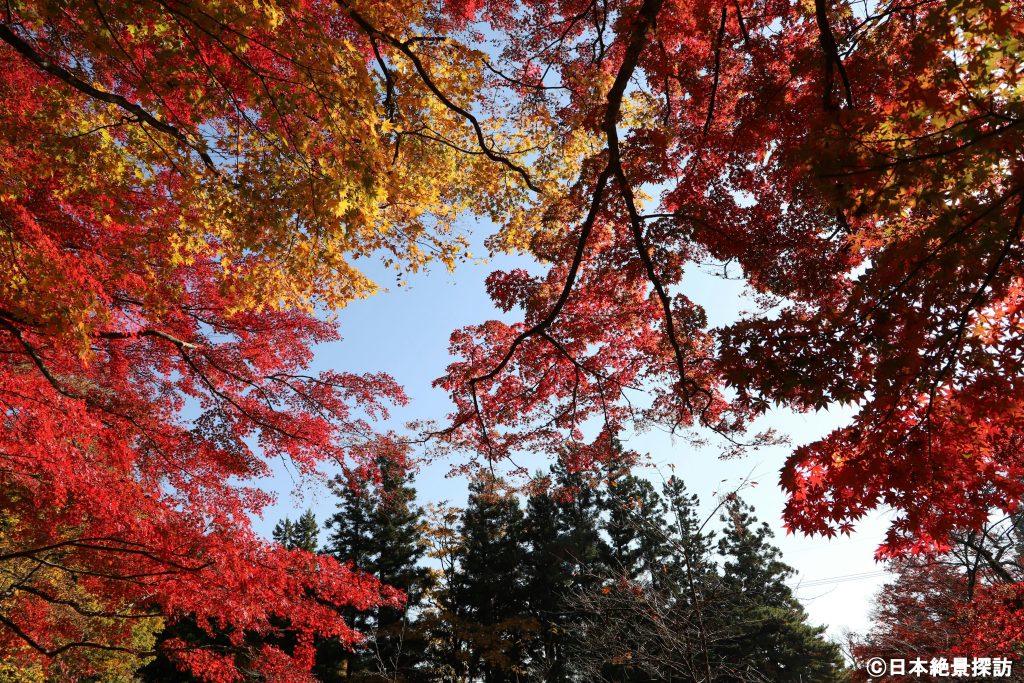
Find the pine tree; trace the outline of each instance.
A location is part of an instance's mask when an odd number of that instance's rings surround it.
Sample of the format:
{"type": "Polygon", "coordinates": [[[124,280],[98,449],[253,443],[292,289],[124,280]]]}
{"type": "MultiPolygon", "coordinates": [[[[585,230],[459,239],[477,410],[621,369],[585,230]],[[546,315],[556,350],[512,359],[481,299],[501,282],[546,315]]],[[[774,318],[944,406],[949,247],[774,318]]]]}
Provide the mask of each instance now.
{"type": "Polygon", "coordinates": [[[608,539],[603,548],[604,554],[603,561],[612,575],[632,580],[645,576],[652,577],[660,571],[667,551],[666,545],[667,535],[661,508],[661,500],[652,484],[625,469],[611,474],[608,478],[607,492],[601,502],[601,508],[605,513],[601,526],[608,539]]]}
{"type": "Polygon", "coordinates": [[[521,680],[526,667],[528,643],[536,629],[535,624],[527,617],[522,572],[525,556],[522,541],[523,515],[516,497],[499,491],[499,482],[490,478],[481,478],[471,484],[468,502],[462,518],[461,531],[463,544],[454,599],[470,654],[468,663],[470,679],[494,683],[503,683],[521,680]]]}
{"type": "Polygon", "coordinates": [[[558,515],[558,543],[557,550],[559,557],[566,565],[575,588],[599,583],[607,572],[603,560],[608,554],[607,545],[601,533],[601,521],[602,495],[593,480],[559,462],[552,467],[558,515]]]}
{"type": "Polygon", "coordinates": [[[743,681],[743,671],[755,671],[767,680],[777,683],[827,683],[841,679],[843,666],[838,647],[823,637],[824,628],[808,624],[806,613],[785,582],[794,571],[781,560],[781,552],[770,543],[773,535],[766,523],[758,525],[751,508],[735,497],[728,505],[722,520],[727,524],[718,549],[724,559],[722,581],[731,599],[719,611],[719,618],[726,618],[732,626],[740,626],[735,637],[722,640],[716,645],[716,653],[720,659],[733,665],[734,674],[720,679],[724,681],[743,681]]]}
{"type": "Polygon", "coordinates": [[[584,679],[617,683],[663,681],[714,681],[716,670],[708,646],[713,639],[707,614],[720,587],[711,551],[712,536],[702,531],[697,511],[699,503],[696,496],[687,495],[683,482],[673,476],[663,487],[664,497],[659,496],[652,484],[626,471],[613,473],[603,507],[608,511],[603,524],[609,539],[609,573],[604,585],[575,594],[585,621],[580,631],[586,635],[572,654],[584,679]]]}
{"type": "Polygon", "coordinates": [[[430,585],[430,571],[419,563],[425,552],[423,509],[415,504],[416,491],[411,484],[411,474],[403,465],[382,458],[378,463],[380,478],[377,484],[367,489],[352,488],[343,480],[336,481],[335,492],[339,498],[338,511],[324,525],[330,530],[326,551],[341,561],[351,561],[355,567],[404,592],[407,600],[402,608],[382,607],[370,612],[347,614],[354,625],[369,636],[367,643],[356,653],[345,652],[338,643],[328,642],[320,646],[316,672],[321,680],[408,681],[425,680],[426,673],[422,669],[426,646],[426,637],[417,619],[425,591],[430,585]]]}
{"type": "Polygon", "coordinates": [[[665,564],[678,582],[684,582],[687,574],[692,574],[698,582],[705,583],[709,580],[709,576],[716,574],[716,567],[713,555],[715,544],[714,532],[705,530],[707,520],[702,520],[699,512],[700,500],[696,494],[689,494],[682,479],[673,475],[664,482],[662,489],[661,510],[666,523],[667,543],[669,556],[665,564]]]}
{"type": "Polygon", "coordinates": [[[537,624],[537,633],[531,644],[530,653],[531,680],[553,683],[570,680],[564,653],[566,634],[570,629],[566,596],[573,579],[562,546],[559,506],[548,490],[549,479],[538,474],[535,482],[537,490],[527,500],[522,536],[526,554],[523,570],[525,585],[525,601],[528,614],[537,624]]]}
{"type": "Polygon", "coordinates": [[[425,529],[424,510],[415,503],[416,491],[411,485],[411,473],[391,463],[382,465],[382,481],[378,491],[378,499],[371,518],[373,540],[378,551],[373,563],[372,573],[385,583],[403,591],[407,597],[403,608],[380,607],[375,612],[375,645],[376,657],[391,681],[422,681],[424,674],[420,669],[425,657],[426,635],[422,626],[417,620],[424,596],[432,581],[430,571],[420,563],[426,551],[423,535],[425,529]]]}
{"type": "Polygon", "coordinates": [[[740,627],[721,617],[720,605],[728,601],[728,589],[724,586],[713,555],[715,536],[713,532],[705,530],[707,519],[702,519],[699,512],[700,500],[696,494],[689,494],[682,479],[673,475],[663,485],[662,511],[667,525],[669,554],[660,575],[655,575],[655,585],[673,596],[669,620],[685,626],[677,629],[683,637],[684,647],[678,649],[677,658],[684,660],[680,668],[693,674],[696,679],[719,680],[722,670],[728,670],[729,662],[722,660],[714,650],[713,645],[735,633],[740,627]]]}
{"type": "MultiPolygon", "coordinates": [[[[325,529],[330,532],[324,551],[341,561],[350,562],[358,569],[369,572],[374,551],[372,524],[373,502],[371,489],[352,486],[345,477],[337,477],[331,485],[337,499],[337,512],[325,522],[325,529]]],[[[331,683],[370,674],[377,669],[368,651],[350,652],[334,639],[318,642],[315,670],[316,675],[326,683],[331,683]]],[[[360,632],[369,633],[372,615],[347,608],[344,613],[347,623],[360,632]]]]}
{"type": "Polygon", "coordinates": [[[294,523],[287,516],[275,526],[272,532],[272,538],[288,550],[302,550],[308,552],[316,552],[318,548],[319,527],[314,514],[312,510],[308,510],[294,523]]]}
{"type": "MultiPolygon", "coordinates": [[[[576,589],[584,595],[597,589],[599,598],[590,604],[595,607],[599,604],[609,608],[616,597],[635,596],[634,591],[644,585],[650,585],[656,575],[661,574],[666,553],[666,531],[657,492],[650,482],[635,475],[626,467],[612,471],[606,476],[607,488],[598,505],[601,512],[600,527],[608,541],[602,545],[602,585],[576,589]]],[[[644,671],[634,665],[632,659],[639,643],[632,638],[640,631],[634,628],[625,628],[609,650],[595,645],[610,644],[607,640],[578,639],[572,648],[584,658],[602,680],[620,682],[651,680],[644,671]]],[[[590,609],[591,614],[581,615],[593,625],[613,613],[619,622],[616,628],[625,624],[635,625],[630,616],[613,609],[602,615],[599,609],[590,609]]]]}

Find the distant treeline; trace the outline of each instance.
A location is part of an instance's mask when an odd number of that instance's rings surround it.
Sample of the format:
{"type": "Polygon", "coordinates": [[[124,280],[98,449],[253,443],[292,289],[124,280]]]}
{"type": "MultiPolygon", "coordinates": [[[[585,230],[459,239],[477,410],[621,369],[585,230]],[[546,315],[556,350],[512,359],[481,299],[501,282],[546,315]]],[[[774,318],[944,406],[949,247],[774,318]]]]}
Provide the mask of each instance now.
{"type": "MultiPolygon", "coordinates": [[[[786,582],[794,571],[781,561],[770,531],[735,494],[725,498],[719,508],[719,538],[698,515],[698,501],[675,476],[658,488],[626,469],[608,473],[601,486],[560,466],[535,480],[532,494],[524,498],[505,492],[496,480],[479,479],[471,485],[466,508],[417,506],[410,474],[384,462],[378,483],[368,488],[337,481],[338,510],[326,523],[327,541],[321,548],[318,524],[312,512],[278,523],[273,538],[286,547],[328,553],[406,592],[406,605],[345,615],[368,639],[352,651],[333,641],[317,642],[317,675],[322,681],[473,682],[489,683],[595,681],[633,682],[744,681],[811,683],[843,680],[846,675],[838,647],[823,636],[823,628],[812,625],[786,582]]],[[[140,673],[148,681],[181,680],[181,673],[159,658],[140,673]]],[[[187,624],[170,628],[164,637],[181,637],[217,648],[218,640],[187,624]]],[[[296,647],[284,623],[273,644],[296,647]]],[[[261,643],[249,639],[244,646],[256,648],[261,643]]],[[[219,646],[229,647],[226,634],[219,646]]]]}

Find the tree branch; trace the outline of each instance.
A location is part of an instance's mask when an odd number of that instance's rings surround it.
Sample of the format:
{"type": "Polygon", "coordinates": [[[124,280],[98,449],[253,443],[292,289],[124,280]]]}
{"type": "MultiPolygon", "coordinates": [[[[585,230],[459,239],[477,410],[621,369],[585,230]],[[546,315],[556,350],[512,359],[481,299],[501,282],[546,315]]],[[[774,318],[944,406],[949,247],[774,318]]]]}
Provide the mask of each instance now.
{"type": "Polygon", "coordinates": [[[7,24],[0,24],[0,40],[5,42],[40,69],[92,98],[118,106],[154,128],[170,136],[193,150],[212,174],[219,175],[217,168],[209,155],[200,144],[192,141],[178,128],[157,118],[139,105],[132,102],[120,95],[99,89],[35,51],[31,45],[19,36],[7,24]]]}

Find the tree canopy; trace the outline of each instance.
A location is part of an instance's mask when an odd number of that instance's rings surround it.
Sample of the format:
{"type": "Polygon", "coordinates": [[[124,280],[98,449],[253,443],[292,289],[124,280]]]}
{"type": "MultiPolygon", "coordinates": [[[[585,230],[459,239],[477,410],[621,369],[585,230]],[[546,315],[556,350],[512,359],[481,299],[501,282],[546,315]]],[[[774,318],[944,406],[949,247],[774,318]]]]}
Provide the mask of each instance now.
{"type": "MultiPolygon", "coordinates": [[[[1015,514],[1023,496],[1021,347],[1024,71],[1024,3],[1006,1],[698,0],[334,0],[140,0],[13,0],[0,9],[0,236],[1,565],[6,573],[0,645],[33,663],[64,659],[88,670],[90,652],[112,648],[147,657],[139,619],[186,619],[240,647],[248,634],[271,632],[285,615],[297,645],[236,652],[164,644],[181,664],[214,680],[231,680],[242,670],[301,680],[314,657],[315,634],[358,642],[341,612],[399,606],[399,593],[353,565],[259,539],[249,522],[270,500],[254,483],[280,457],[314,478],[334,464],[374,482],[382,459],[405,462],[407,439],[373,425],[405,393],[388,375],[309,371],[314,345],[338,337],[333,311],[376,290],[356,261],[371,258],[404,273],[469,257],[458,217],[486,217],[498,225],[486,247],[533,258],[541,270],[494,271],[486,285],[495,304],[520,322],[484,321],[452,333],[453,362],[437,381],[455,403],[450,424],[422,437],[458,450],[468,471],[528,452],[553,456],[572,472],[599,475],[622,457],[617,434],[654,427],[713,431],[730,453],[774,441],[771,431],[752,435],[751,423],[776,404],[802,410],[853,404],[852,423],[791,454],[782,471],[789,527],[809,533],[848,533],[868,511],[884,506],[897,511],[882,555],[945,551],[952,536],[980,528],[994,510],[1015,514]],[[756,310],[719,329],[687,294],[687,273],[703,263],[745,278],[756,310]]],[[[1024,615],[1014,583],[988,597],[1007,624],[1024,615]]]]}

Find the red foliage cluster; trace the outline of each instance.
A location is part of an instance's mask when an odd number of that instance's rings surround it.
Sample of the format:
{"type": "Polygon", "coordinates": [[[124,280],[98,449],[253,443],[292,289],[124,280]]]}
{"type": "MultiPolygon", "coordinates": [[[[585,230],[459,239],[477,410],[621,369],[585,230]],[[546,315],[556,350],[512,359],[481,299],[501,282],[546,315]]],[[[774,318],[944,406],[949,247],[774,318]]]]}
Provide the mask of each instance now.
{"type": "MultiPolygon", "coordinates": [[[[344,624],[339,607],[365,609],[402,599],[396,591],[329,558],[284,550],[255,535],[250,524],[271,498],[252,483],[270,473],[270,462],[281,458],[304,476],[316,477],[326,462],[368,472],[380,456],[404,457],[397,440],[375,432],[370,422],[406,397],[388,375],[307,371],[315,344],[338,339],[335,326],[281,300],[264,276],[268,264],[293,271],[296,293],[323,277],[273,253],[280,229],[296,219],[288,206],[247,204],[247,192],[272,191],[276,200],[296,188],[241,173],[232,188],[200,134],[203,127],[226,127],[231,116],[253,118],[245,145],[280,128],[270,114],[279,100],[258,85],[266,78],[271,89],[296,76],[297,66],[273,47],[277,38],[254,27],[243,47],[237,34],[205,35],[196,9],[169,4],[160,21],[180,20],[198,52],[187,57],[142,7],[66,7],[43,22],[30,10],[0,23],[0,163],[5,183],[0,195],[0,421],[0,562],[4,569],[0,648],[25,666],[81,655],[77,675],[89,675],[89,650],[110,650],[146,654],[132,638],[140,617],[189,618],[240,645],[247,634],[272,634],[283,616],[300,644],[290,653],[268,646],[246,655],[245,667],[275,680],[308,680],[314,633],[350,643],[362,637],[344,624]],[[231,50],[244,48],[252,72],[241,70],[231,50]],[[211,80],[233,95],[234,101],[215,100],[211,80]],[[87,59],[88,82],[77,75],[87,59]],[[158,72],[167,83],[145,80],[158,72]]],[[[170,641],[168,653],[210,681],[238,681],[238,662],[231,651],[191,651],[170,641]]],[[[294,121],[318,110],[313,91],[293,88],[294,121]]],[[[296,7],[297,17],[338,26],[309,7],[296,7]]],[[[247,17],[257,28],[265,17],[247,17]]]]}
{"type": "MultiPolygon", "coordinates": [[[[521,323],[485,322],[453,334],[454,362],[439,382],[457,405],[447,439],[491,462],[526,450],[554,453],[580,470],[617,456],[614,437],[623,428],[711,429],[733,449],[770,442],[771,434],[747,437],[750,422],[775,404],[806,411],[843,403],[859,407],[852,424],[792,454],[782,471],[790,527],[831,536],[881,505],[899,511],[883,554],[943,550],[952,533],[981,525],[994,507],[1014,514],[1022,497],[1021,231],[1024,208],[1022,2],[865,3],[779,0],[559,0],[392,3],[304,0],[246,6],[217,2],[40,2],[9,8],[0,23],[0,164],[6,183],[0,198],[0,395],[5,559],[74,576],[105,613],[145,605],[235,632],[270,630],[271,614],[287,614],[301,644],[291,656],[270,648],[255,658],[272,675],[309,660],[308,638],[315,631],[352,638],[332,605],[367,606],[394,595],[338,566],[269,547],[251,534],[247,518],[267,502],[264,493],[238,483],[266,473],[269,458],[284,457],[309,474],[327,459],[365,469],[381,453],[401,453],[393,439],[375,434],[363,416],[404,397],[389,377],[307,373],[312,347],[336,334],[311,312],[372,291],[345,256],[380,253],[418,268],[435,249],[448,264],[457,258],[441,238],[460,206],[504,220],[491,249],[528,251],[548,269],[494,273],[487,286],[499,308],[524,312],[521,323]],[[684,294],[687,270],[706,262],[739,269],[762,307],[729,326],[710,330],[704,310],[684,294]],[[504,47],[489,52],[467,46],[493,37],[504,47]]],[[[44,654],[61,647],[45,615],[55,604],[27,577],[11,593],[28,622],[5,616],[3,636],[44,654]]],[[[206,653],[185,653],[194,668],[231,677],[230,664],[206,653]]]]}

